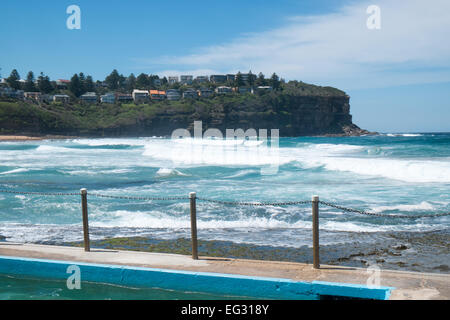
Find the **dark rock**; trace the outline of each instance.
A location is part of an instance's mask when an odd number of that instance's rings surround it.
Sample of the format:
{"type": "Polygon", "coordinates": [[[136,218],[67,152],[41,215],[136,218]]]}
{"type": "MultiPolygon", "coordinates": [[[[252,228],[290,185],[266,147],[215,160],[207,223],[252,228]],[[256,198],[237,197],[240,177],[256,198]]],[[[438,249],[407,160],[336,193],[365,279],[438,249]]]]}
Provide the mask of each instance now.
{"type": "Polygon", "coordinates": [[[409,248],[405,245],[397,245],[399,246],[395,246],[394,249],[399,250],[406,250],[409,248]]]}
{"type": "Polygon", "coordinates": [[[447,265],[440,265],[438,266],[433,268],[434,270],[438,270],[444,272],[449,272],[450,270],[449,266],[447,265]]]}

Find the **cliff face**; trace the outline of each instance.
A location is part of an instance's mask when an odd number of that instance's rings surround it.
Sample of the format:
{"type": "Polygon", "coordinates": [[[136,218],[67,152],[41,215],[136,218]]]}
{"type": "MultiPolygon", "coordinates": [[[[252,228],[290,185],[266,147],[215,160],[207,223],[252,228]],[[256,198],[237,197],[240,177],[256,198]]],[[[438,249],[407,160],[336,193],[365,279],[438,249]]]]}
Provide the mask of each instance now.
{"type": "Polygon", "coordinates": [[[170,136],[175,129],[184,128],[192,131],[194,121],[202,120],[204,130],[211,128],[218,128],[225,134],[225,129],[279,129],[280,136],[331,135],[358,135],[370,133],[353,125],[350,113],[349,97],[345,94],[335,95],[295,95],[275,92],[262,95],[240,95],[220,96],[209,99],[169,101],[140,105],[104,105],[76,106],[35,105],[28,103],[17,103],[13,106],[0,101],[0,132],[42,135],[47,134],[103,136],[170,136]]]}
{"type": "Polygon", "coordinates": [[[203,130],[210,128],[217,128],[225,134],[226,129],[241,129],[246,130],[250,128],[257,129],[280,129],[280,136],[334,135],[359,135],[370,133],[361,129],[352,123],[348,96],[336,97],[304,96],[284,96],[283,99],[264,99],[253,101],[247,101],[243,104],[234,102],[219,101],[209,106],[192,104],[188,111],[177,111],[169,107],[159,111],[155,117],[143,121],[126,127],[105,129],[104,135],[127,135],[131,134],[148,135],[171,135],[174,129],[185,128],[193,132],[193,122],[202,120],[203,130]]]}

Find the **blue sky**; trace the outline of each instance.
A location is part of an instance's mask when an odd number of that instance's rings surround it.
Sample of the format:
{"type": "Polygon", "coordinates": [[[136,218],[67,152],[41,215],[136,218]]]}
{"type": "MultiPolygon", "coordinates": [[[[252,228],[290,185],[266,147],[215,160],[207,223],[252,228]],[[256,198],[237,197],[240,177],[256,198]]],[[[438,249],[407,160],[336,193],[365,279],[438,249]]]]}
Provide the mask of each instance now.
{"type": "Polygon", "coordinates": [[[384,132],[450,131],[450,43],[447,39],[450,32],[450,0],[410,0],[406,2],[384,0],[370,1],[305,0],[253,1],[248,0],[208,1],[88,1],[21,1],[3,0],[0,13],[0,60],[1,76],[6,77],[16,67],[23,78],[30,69],[36,74],[42,71],[54,79],[71,77],[74,73],[83,72],[101,80],[115,68],[125,75],[142,72],[163,75],[186,73],[195,75],[243,71],[263,72],[267,75],[275,72],[287,80],[296,79],[315,84],[336,86],[351,95],[351,110],[356,124],[366,129],[384,132]],[[81,30],[67,30],[66,25],[66,8],[73,3],[81,8],[81,30]],[[367,14],[366,9],[372,3],[381,8],[381,30],[369,30],[366,26],[367,14]]]}

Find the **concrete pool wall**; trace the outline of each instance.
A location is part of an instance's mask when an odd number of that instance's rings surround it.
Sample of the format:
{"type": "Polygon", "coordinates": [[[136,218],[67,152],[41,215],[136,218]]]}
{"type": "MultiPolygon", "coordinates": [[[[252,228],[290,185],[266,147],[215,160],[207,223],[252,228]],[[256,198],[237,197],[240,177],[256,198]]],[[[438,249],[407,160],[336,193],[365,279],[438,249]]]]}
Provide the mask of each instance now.
{"type": "Polygon", "coordinates": [[[75,265],[80,268],[81,282],[85,281],[118,285],[129,287],[137,287],[170,289],[174,290],[259,298],[292,300],[290,299],[318,299],[322,296],[343,297],[384,300],[388,299],[393,288],[385,287],[370,288],[363,285],[326,282],[319,281],[303,282],[287,279],[237,275],[218,273],[185,271],[117,265],[101,264],[16,257],[0,256],[0,274],[16,276],[26,276],[34,278],[57,279],[67,279],[71,274],[67,272],[68,266],[75,265]]]}

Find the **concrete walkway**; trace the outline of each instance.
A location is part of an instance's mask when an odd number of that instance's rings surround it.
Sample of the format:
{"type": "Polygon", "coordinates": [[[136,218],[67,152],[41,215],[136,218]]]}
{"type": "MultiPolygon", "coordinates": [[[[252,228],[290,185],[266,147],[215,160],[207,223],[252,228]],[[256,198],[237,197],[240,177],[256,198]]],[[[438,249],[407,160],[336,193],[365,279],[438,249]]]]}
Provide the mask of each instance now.
{"type": "MultiPolygon", "coordinates": [[[[366,284],[371,274],[366,269],[349,267],[326,266],[322,265],[319,270],[313,269],[312,265],[299,263],[263,261],[239,259],[202,257],[198,260],[194,260],[189,256],[169,254],[99,249],[91,249],[91,252],[85,252],[83,248],[29,244],[17,244],[5,242],[0,242],[0,255],[9,256],[49,259],[67,261],[136,266],[144,267],[221,273],[282,278],[309,282],[314,280],[355,284],[366,284]]],[[[392,292],[390,299],[424,300],[433,299],[441,299],[450,300],[450,274],[437,274],[381,270],[380,275],[380,285],[397,288],[392,292]]]]}

